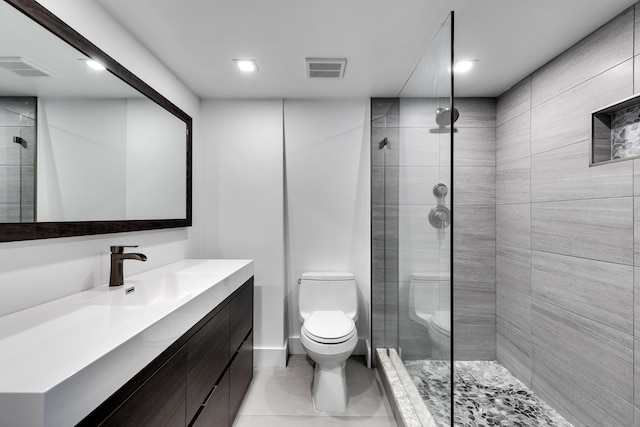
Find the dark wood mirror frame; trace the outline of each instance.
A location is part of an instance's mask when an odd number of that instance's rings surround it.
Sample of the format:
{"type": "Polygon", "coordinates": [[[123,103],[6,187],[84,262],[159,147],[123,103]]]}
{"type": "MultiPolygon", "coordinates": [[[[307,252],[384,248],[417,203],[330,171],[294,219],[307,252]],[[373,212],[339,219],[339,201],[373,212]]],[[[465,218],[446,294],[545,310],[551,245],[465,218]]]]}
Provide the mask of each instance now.
{"type": "Polygon", "coordinates": [[[100,49],[41,5],[34,0],[3,0],[19,10],[56,36],[69,44],[87,56],[100,61],[112,74],[131,86],[184,122],[187,130],[186,141],[186,156],[187,160],[186,169],[187,178],[186,201],[186,218],[178,219],[130,220],[100,221],[9,223],[0,224],[0,242],[18,241],[51,238],[101,234],[183,227],[192,226],[192,118],[179,108],[100,49]]]}

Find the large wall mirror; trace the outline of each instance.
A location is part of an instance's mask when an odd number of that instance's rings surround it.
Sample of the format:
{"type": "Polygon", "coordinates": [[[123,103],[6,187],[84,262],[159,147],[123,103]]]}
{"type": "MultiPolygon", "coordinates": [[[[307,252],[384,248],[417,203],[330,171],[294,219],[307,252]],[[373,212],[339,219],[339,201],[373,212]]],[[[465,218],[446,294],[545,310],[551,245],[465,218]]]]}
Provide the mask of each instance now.
{"type": "Polygon", "coordinates": [[[33,0],[4,0],[0,5],[0,150],[0,241],[10,241],[191,226],[191,119],[188,115],[33,0]],[[90,59],[107,68],[102,69],[90,59]]]}

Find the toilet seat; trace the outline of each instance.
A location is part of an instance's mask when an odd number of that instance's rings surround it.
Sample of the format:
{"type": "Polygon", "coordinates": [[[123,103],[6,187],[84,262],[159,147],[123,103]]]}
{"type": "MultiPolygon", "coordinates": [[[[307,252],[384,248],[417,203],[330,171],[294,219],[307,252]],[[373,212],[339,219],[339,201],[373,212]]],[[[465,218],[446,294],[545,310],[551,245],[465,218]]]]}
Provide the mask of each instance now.
{"type": "Polygon", "coordinates": [[[436,331],[446,336],[450,336],[451,322],[450,311],[435,311],[430,319],[432,325],[436,331]]]}
{"type": "Polygon", "coordinates": [[[342,311],[315,311],[306,319],[302,327],[302,331],[307,337],[316,342],[326,344],[336,344],[348,341],[356,332],[355,322],[342,311]]]}

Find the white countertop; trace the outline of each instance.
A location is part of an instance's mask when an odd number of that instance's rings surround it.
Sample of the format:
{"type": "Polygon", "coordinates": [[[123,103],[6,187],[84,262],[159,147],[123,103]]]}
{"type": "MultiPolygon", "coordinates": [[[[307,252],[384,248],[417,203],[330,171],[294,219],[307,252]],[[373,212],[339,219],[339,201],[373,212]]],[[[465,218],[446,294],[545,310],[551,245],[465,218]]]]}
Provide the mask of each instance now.
{"type": "Polygon", "coordinates": [[[15,313],[0,318],[0,427],[30,426],[34,427],[75,425],[149,363],[191,327],[236,290],[253,275],[253,262],[249,260],[185,260],[126,278],[124,287],[112,289],[105,285],[15,313]],[[134,292],[124,293],[133,286],[134,292]]]}

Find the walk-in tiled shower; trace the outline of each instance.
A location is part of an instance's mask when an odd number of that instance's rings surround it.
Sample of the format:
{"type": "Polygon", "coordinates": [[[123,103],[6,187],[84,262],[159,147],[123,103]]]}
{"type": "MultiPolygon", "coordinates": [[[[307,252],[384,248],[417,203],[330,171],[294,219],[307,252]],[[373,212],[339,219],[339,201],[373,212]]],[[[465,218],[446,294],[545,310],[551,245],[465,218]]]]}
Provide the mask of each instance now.
{"type": "Polygon", "coordinates": [[[597,210],[622,212],[622,221],[608,228],[615,237],[628,223],[633,224],[632,198],[623,190],[634,181],[634,161],[589,167],[589,113],[630,95],[625,89],[634,83],[630,58],[617,57],[613,40],[628,42],[636,18],[632,8],[497,98],[457,96],[451,76],[453,20],[450,16],[398,97],[372,100],[372,344],[378,350],[378,365],[395,372],[384,374],[397,412],[410,411],[402,421],[404,425],[469,426],[520,426],[633,425],[633,410],[627,384],[634,371],[629,336],[623,336],[633,316],[632,298],[633,269],[623,252],[616,266],[610,256],[632,240],[633,232],[608,240],[596,222],[597,210]],[[562,109],[561,102],[571,102],[571,124],[547,108],[562,109]],[[621,182],[609,204],[601,199],[609,183],[621,182]],[[608,58],[605,65],[594,66],[589,50],[594,48],[608,58]],[[606,363],[606,340],[615,367],[606,363]],[[594,78],[579,75],[591,66],[594,78]],[[613,315],[604,317],[604,305],[613,315]],[[593,78],[603,83],[602,93],[593,78]],[[574,60],[583,68],[578,73],[574,60]]]}

